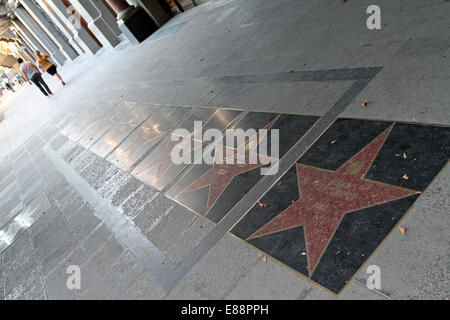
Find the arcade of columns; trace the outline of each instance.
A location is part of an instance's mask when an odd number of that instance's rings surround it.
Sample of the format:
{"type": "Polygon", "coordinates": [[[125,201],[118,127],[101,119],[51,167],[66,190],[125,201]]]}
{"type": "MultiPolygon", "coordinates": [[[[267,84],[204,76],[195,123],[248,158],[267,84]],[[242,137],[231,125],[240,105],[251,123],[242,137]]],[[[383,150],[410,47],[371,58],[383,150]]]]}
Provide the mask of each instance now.
{"type": "Polygon", "coordinates": [[[28,0],[14,0],[8,2],[10,11],[8,18],[12,24],[17,41],[9,46],[15,54],[29,60],[34,60],[33,52],[37,50],[49,53],[56,64],[61,65],[68,61],[73,60],[81,54],[94,54],[103,47],[112,48],[118,45],[122,40],[126,39],[135,45],[142,42],[162,25],[171,18],[172,14],[163,3],[166,0],[28,0]]]}

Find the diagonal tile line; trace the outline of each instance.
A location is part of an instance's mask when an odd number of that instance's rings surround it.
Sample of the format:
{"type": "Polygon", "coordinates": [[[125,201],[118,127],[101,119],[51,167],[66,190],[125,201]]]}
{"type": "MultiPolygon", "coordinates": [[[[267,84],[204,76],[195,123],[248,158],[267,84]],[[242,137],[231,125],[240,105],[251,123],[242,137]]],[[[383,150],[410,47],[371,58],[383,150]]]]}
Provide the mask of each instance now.
{"type": "Polygon", "coordinates": [[[114,235],[118,241],[125,245],[150,272],[165,290],[169,291],[171,287],[169,282],[166,281],[168,272],[172,269],[172,262],[151,242],[127,219],[108,202],[104,199],[68,164],[54,151],[47,144],[42,150],[52,162],[56,169],[63,175],[67,182],[73,186],[77,191],[89,204],[94,209],[94,213],[114,235]]]}

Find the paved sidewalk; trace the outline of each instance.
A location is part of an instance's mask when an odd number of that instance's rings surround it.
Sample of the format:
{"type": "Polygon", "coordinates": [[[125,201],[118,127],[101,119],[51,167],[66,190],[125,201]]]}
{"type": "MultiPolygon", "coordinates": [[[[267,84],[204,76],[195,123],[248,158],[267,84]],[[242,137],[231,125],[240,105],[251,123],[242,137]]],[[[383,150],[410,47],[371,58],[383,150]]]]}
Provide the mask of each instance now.
{"type": "Polygon", "coordinates": [[[44,77],[55,95],[48,99],[32,86],[24,86],[0,103],[4,116],[0,128],[0,299],[444,299],[449,297],[449,271],[450,153],[450,78],[449,1],[439,0],[375,0],[382,10],[382,30],[366,29],[366,9],[373,1],[244,0],[210,1],[177,16],[138,47],[125,43],[91,57],[83,56],[60,69],[67,85],[62,88],[55,78],[44,77]],[[224,177],[220,170],[202,165],[169,166],[169,134],[179,126],[192,131],[193,120],[203,121],[204,128],[280,128],[280,171],[274,176],[259,176],[259,167],[234,168],[224,177]],[[68,266],[81,267],[81,290],[67,290],[68,266]],[[381,267],[381,289],[367,289],[367,266],[381,267]],[[332,206],[338,220],[319,214],[332,206]],[[320,223],[298,213],[310,211],[320,223]],[[328,196],[310,199],[316,191],[328,196]]]}

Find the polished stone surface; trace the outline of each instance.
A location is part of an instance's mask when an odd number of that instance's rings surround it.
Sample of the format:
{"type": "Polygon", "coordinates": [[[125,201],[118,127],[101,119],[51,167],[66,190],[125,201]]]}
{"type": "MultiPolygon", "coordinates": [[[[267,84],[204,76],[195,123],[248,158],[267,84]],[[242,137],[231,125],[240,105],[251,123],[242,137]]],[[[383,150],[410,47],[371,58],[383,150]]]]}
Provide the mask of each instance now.
{"type": "Polygon", "coordinates": [[[76,136],[73,132],[68,136],[71,140],[79,142],[79,144],[86,148],[90,148],[121,119],[125,116],[125,119],[127,119],[126,115],[129,115],[129,118],[132,118],[131,110],[135,107],[136,103],[120,103],[106,102],[96,107],[92,113],[88,116],[92,119],[80,127],[79,132],[76,136]]]}
{"type": "Polygon", "coordinates": [[[151,109],[150,117],[128,136],[114,151],[107,159],[114,164],[124,170],[129,169],[134,166],[137,161],[146,154],[146,152],[158,144],[161,138],[183,118],[190,109],[181,107],[167,107],[157,106],[151,109]]]}
{"type": "MultiPolygon", "coordinates": [[[[171,137],[167,137],[162,141],[160,145],[153,150],[133,171],[134,175],[143,181],[159,190],[161,190],[181,172],[188,164],[181,164],[177,165],[172,163],[171,156],[172,150],[180,141],[171,141],[171,137]]],[[[232,120],[240,114],[240,111],[234,110],[219,110],[211,108],[201,108],[193,113],[190,117],[180,124],[178,128],[187,130],[192,136],[191,150],[192,152],[191,159],[194,160],[196,144],[193,140],[195,139],[194,132],[194,121],[202,121],[202,130],[215,129],[222,131],[229,125],[232,120]]],[[[202,146],[209,141],[203,141],[203,135],[198,143],[202,146]]]]}
{"type": "Polygon", "coordinates": [[[103,158],[107,156],[111,152],[120,145],[123,140],[141,124],[148,118],[152,111],[149,106],[141,105],[136,106],[134,105],[132,109],[126,112],[122,112],[118,120],[111,129],[102,136],[90,149],[90,150],[98,155],[103,158]]]}

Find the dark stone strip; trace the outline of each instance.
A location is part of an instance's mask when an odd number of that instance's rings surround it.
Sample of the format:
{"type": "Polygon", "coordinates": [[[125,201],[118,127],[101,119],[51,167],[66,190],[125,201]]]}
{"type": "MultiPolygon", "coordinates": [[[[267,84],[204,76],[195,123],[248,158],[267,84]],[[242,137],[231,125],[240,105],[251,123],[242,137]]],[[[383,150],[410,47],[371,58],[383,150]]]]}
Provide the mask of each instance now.
{"type": "Polygon", "coordinates": [[[227,76],[216,78],[214,78],[217,82],[229,84],[238,83],[252,83],[275,82],[298,82],[305,81],[303,82],[314,81],[343,81],[368,80],[373,78],[382,68],[352,68],[350,69],[334,69],[328,70],[306,71],[298,71],[277,73],[256,75],[245,75],[227,76]]]}
{"type": "Polygon", "coordinates": [[[352,81],[371,80],[381,71],[382,67],[369,67],[367,68],[354,68],[334,69],[303,71],[298,71],[282,72],[261,74],[239,75],[234,75],[214,77],[200,77],[149,82],[146,83],[152,86],[209,86],[212,84],[220,85],[221,84],[239,84],[262,83],[278,83],[283,82],[287,83],[296,82],[327,81],[352,81]]]}

